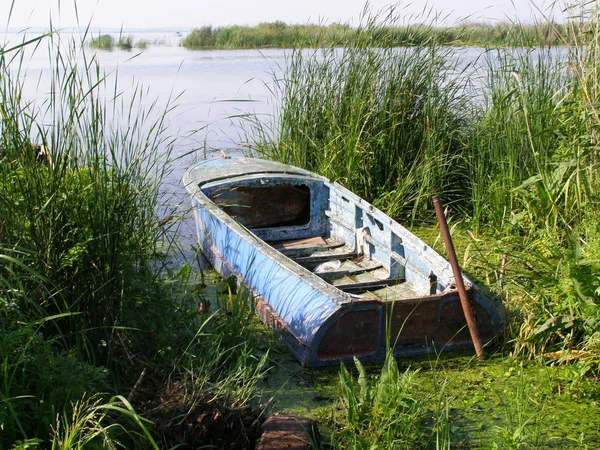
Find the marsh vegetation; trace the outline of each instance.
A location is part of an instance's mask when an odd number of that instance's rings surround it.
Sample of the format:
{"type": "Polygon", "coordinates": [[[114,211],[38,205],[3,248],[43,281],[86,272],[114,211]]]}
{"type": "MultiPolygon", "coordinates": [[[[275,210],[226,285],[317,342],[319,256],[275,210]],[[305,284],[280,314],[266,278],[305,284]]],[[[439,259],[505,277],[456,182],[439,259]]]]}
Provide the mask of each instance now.
{"type": "Polygon", "coordinates": [[[103,34],[90,38],[88,44],[90,48],[109,51],[114,49],[115,47],[121,50],[132,50],[133,48],[146,49],[150,45],[148,41],[143,39],[136,41],[132,35],[119,35],[116,40],[111,34],[103,34]]]}
{"type": "Polygon", "coordinates": [[[254,318],[251,297],[235,290],[233,281],[205,278],[191,264],[172,265],[178,215],[160,188],[171,169],[177,140],[164,130],[173,105],[140,107],[146,91],[138,86],[124,95],[118,85],[110,85],[94,57],[79,53],[85,42],[60,43],[57,34],[0,50],[0,442],[0,448],[172,448],[177,447],[252,448],[262,417],[270,411],[298,411],[299,391],[317,403],[299,410],[320,419],[330,448],[597,448],[600,351],[600,218],[598,166],[600,23],[597,10],[583,8],[580,22],[523,29],[520,49],[493,49],[484,54],[485,77],[476,79],[436,38],[412,42],[410,48],[396,49],[395,24],[370,18],[346,40],[344,26],[332,26],[333,40],[317,39],[320,49],[306,52],[308,37],[293,40],[287,70],[274,87],[282,103],[272,123],[252,122],[253,146],[260,155],[302,166],[338,181],[406,224],[442,253],[430,198],[437,193],[449,206],[448,214],[464,269],[496,293],[507,312],[507,327],[490,362],[479,362],[470,355],[432,356],[424,359],[309,370],[285,363],[290,356],[254,318]],[[52,68],[51,93],[37,105],[24,97],[22,75],[28,45],[48,46],[52,68]],[[560,53],[525,36],[551,29],[566,52],[560,53]]]}
{"type": "MultiPolygon", "coordinates": [[[[467,23],[456,26],[439,26],[425,24],[434,20],[421,17],[411,17],[405,22],[415,22],[410,24],[386,23],[378,22],[373,25],[371,32],[380,45],[396,47],[424,46],[435,42],[438,46],[495,47],[534,46],[539,47],[563,45],[570,28],[579,26],[575,22],[565,25],[561,23],[551,23],[530,25],[508,22],[491,25],[484,23],[467,23]]],[[[281,21],[261,23],[254,27],[237,25],[221,27],[204,26],[191,30],[181,42],[182,46],[191,49],[216,48],[221,49],[314,47],[321,48],[325,47],[354,45],[362,41],[363,26],[355,27],[341,24],[321,25],[309,25],[287,24],[281,21]]],[[[390,15],[399,17],[401,13],[392,11],[390,15]]]]}
{"type": "Polygon", "coordinates": [[[51,34],[41,41],[1,49],[0,57],[0,300],[0,448],[160,448],[195,442],[245,446],[253,441],[259,415],[258,405],[250,405],[262,365],[253,342],[252,310],[241,297],[229,298],[212,315],[198,313],[198,302],[202,299],[201,282],[189,265],[172,268],[174,223],[171,216],[177,214],[160,188],[171,167],[176,140],[165,132],[168,109],[158,110],[155,101],[144,107],[144,92],[139,85],[125,91],[109,83],[94,57],[78,58],[84,42],[62,42],[58,34],[51,34]],[[47,45],[52,67],[51,92],[39,105],[28,102],[22,97],[24,79],[20,77],[29,45],[47,45]],[[183,433],[174,433],[176,421],[183,433]]]}
{"type": "Polygon", "coordinates": [[[475,79],[460,60],[451,57],[451,49],[431,43],[406,49],[373,45],[380,42],[380,22],[370,22],[358,30],[359,37],[341,50],[335,46],[310,52],[293,50],[285,76],[274,81],[281,106],[271,128],[258,123],[255,144],[259,155],[304,167],[338,181],[400,221],[410,224],[435,223],[430,197],[437,193],[449,206],[450,219],[470,231],[473,238],[469,251],[482,258],[482,266],[471,270],[474,275],[501,289],[512,317],[514,352],[528,359],[547,358],[559,361],[582,359],[592,372],[598,371],[598,285],[599,216],[598,113],[598,10],[587,10],[586,21],[570,29],[565,53],[546,48],[493,49],[483,54],[486,76],[475,79]],[[502,280],[499,270],[503,253],[510,255],[502,280]]]}
{"type": "MultiPolygon", "coordinates": [[[[479,71],[455,58],[452,50],[433,39],[405,48],[397,48],[393,34],[388,39],[382,30],[394,30],[394,24],[374,20],[357,29],[352,40],[311,51],[293,48],[285,76],[275,78],[275,89],[281,104],[271,125],[256,124],[254,145],[259,155],[309,169],[343,184],[405,224],[436,226],[430,197],[437,194],[449,205],[448,213],[456,237],[462,235],[463,268],[497,292],[507,312],[507,328],[503,344],[514,370],[521,374],[518,361],[542,365],[569,365],[575,381],[599,376],[600,238],[598,140],[599,44],[598,11],[592,3],[579,12],[583,21],[555,29],[565,52],[557,52],[552,46],[532,47],[528,31],[544,33],[547,25],[522,31],[523,40],[512,41],[516,48],[489,49],[476,63],[487,69],[479,71]]],[[[343,408],[347,410],[341,429],[352,430],[344,444],[363,449],[375,444],[403,448],[420,441],[414,437],[403,441],[386,422],[386,411],[377,395],[380,380],[390,380],[390,366],[379,375],[367,375],[359,365],[356,382],[342,369],[343,408]]],[[[506,406],[502,435],[463,445],[487,448],[541,448],[553,443],[550,421],[544,416],[522,412],[533,407],[531,395],[518,390],[513,406],[506,406]]],[[[447,426],[464,413],[452,413],[452,401],[422,418],[416,422],[441,424],[423,446],[449,447],[447,426]]],[[[598,446],[596,432],[588,430],[582,437],[556,446],[598,446]]],[[[417,374],[394,371],[395,388],[407,387],[417,374]]],[[[410,411],[414,420],[423,410],[405,403],[392,420],[404,420],[402,411],[410,411]]],[[[436,231],[426,240],[435,247],[440,241],[436,231]]]]}

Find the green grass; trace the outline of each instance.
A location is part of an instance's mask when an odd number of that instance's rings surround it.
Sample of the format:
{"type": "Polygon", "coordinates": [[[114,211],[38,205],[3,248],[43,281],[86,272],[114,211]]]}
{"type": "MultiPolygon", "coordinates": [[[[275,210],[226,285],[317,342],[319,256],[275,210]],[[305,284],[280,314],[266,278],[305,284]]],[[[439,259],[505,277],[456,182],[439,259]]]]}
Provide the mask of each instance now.
{"type": "Polygon", "coordinates": [[[22,98],[29,45],[44,46],[40,39],[0,51],[0,319],[0,448],[158,448],[156,442],[178,444],[184,436],[168,435],[175,420],[186,430],[199,416],[191,413],[206,407],[213,411],[202,427],[209,432],[196,433],[198,446],[216,442],[254,441],[261,411],[251,404],[262,369],[262,354],[254,344],[253,312],[243,296],[222,296],[221,309],[206,317],[198,313],[199,282],[188,264],[176,272],[168,266],[172,256],[169,242],[177,241],[177,225],[162,219],[176,214],[161,188],[173,164],[172,150],[178,142],[165,132],[171,104],[159,111],[155,102],[148,102],[140,85],[123,93],[117,84],[109,85],[95,57],[85,53],[84,42],[62,42],[57,32],[45,38],[52,70],[49,86],[38,88],[49,95],[36,104],[22,98]],[[225,428],[232,420],[241,425],[219,441],[217,426],[225,428]],[[148,423],[137,411],[156,420],[148,423]],[[175,404],[191,414],[183,416],[175,404]]]}
{"type": "Polygon", "coordinates": [[[477,116],[470,141],[472,151],[468,156],[471,172],[474,225],[493,228],[503,239],[505,250],[523,261],[521,270],[523,274],[520,290],[515,295],[523,320],[515,337],[516,351],[531,358],[554,352],[560,361],[582,359],[582,363],[594,372],[598,371],[597,321],[600,296],[598,274],[598,227],[600,223],[598,197],[598,121],[597,106],[592,99],[598,92],[597,64],[598,42],[597,10],[589,10],[584,12],[588,21],[570,29],[565,42],[569,64],[557,60],[550,50],[538,51],[535,60],[531,52],[501,52],[496,57],[497,69],[491,70],[486,108],[477,116]]]}
{"type": "Polygon", "coordinates": [[[381,377],[390,361],[364,364],[364,373],[351,363],[343,369],[334,367],[309,370],[300,368],[291,356],[276,347],[270,356],[278,355],[263,384],[265,391],[263,398],[271,402],[269,414],[277,412],[305,415],[319,421],[324,440],[332,448],[376,448],[440,449],[459,448],[498,449],[535,448],[574,449],[597,448],[600,444],[600,434],[596,425],[600,417],[597,405],[600,398],[600,385],[595,379],[587,377],[578,365],[550,365],[524,362],[505,353],[488,350],[488,359],[480,362],[471,352],[448,353],[426,357],[396,360],[397,372],[393,377],[381,377]],[[382,401],[376,399],[378,391],[395,394],[382,401]]]}
{"type": "MultiPolygon", "coordinates": [[[[110,390],[113,383],[126,382],[132,362],[124,364],[123,356],[137,351],[141,336],[155,334],[160,327],[158,320],[170,308],[161,298],[162,287],[152,262],[161,267],[157,249],[166,230],[157,227],[160,183],[168,171],[171,144],[164,135],[164,113],[141,109],[139,118],[128,114],[131,107],[137,110],[142,97],[141,88],[136,88],[130,100],[115,100],[109,108],[103,99],[107,88],[102,72],[94,58],[77,58],[82,43],[71,42],[67,48],[60,48],[57,34],[46,39],[53,69],[49,97],[40,105],[25,103],[21,97],[24,47],[1,55],[0,114],[2,133],[0,137],[0,241],[4,250],[0,271],[4,282],[0,312],[2,339],[0,353],[4,373],[0,414],[3,420],[2,446],[31,438],[48,438],[51,427],[57,427],[57,415],[82,399],[85,393],[110,390]]],[[[157,353],[157,347],[148,347],[148,356],[157,353]]]]}
{"type": "Polygon", "coordinates": [[[598,145],[599,116],[597,103],[599,84],[597,57],[599,49],[598,10],[584,6],[579,13],[582,22],[569,22],[562,28],[550,23],[533,30],[539,33],[557,32],[564,47],[561,52],[549,47],[531,48],[530,28],[516,28],[520,48],[489,49],[477,63],[488,68],[486,79],[470,79],[470,69],[453,64],[452,51],[432,40],[408,49],[393,49],[393,19],[372,17],[357,29],[353,40],[317,50],[293,49],[284,77],[274,78],[275,92],[281,104],[271,124],[258,124],[254,131],[254,149],[259,155],[313,170],[344,185],[401,221],[412,225],[434,223],[430,197],[436,193],[448,206],[451,219],[462,223],[462,228],[487,238],[471,242],[471,250],[479,248],[479,257],[485,256],[483,280],[497,275],[502,255],[508,254],[507,276],[502,287],[511,319],[509,335],[515,354],[528,359],[552,359],[557,362],[578,361],[591,375],[599,372],[598,320],[600,309],[600,277],[598,229],[600,225],[598,145]]]}
{"type": "Polygon", "coordinates": [[[337,42],[349,39],[354,35],[354,31],[348,26],[337,24],[327,26],[311,25],[288,25],[280,21],[269,23],[262,23],[254,27],[236,25],[228,27],[219,27],[205,26],[193,29],[181,42],[182,46],[189,49],[214,48],[230,49],[243,48],[262,48],[266,47],[289,48],[300,43],[311,45],[318,42],[323,43],[337,42]]]}
{"type": "Polygon", "coordinates": [[[134,48],[134,40],[133,36],[129,35],[127,36],[120,36],[116,44],[119,49],[124,50],[130,50],[134,48]]]}
{"type": "MultiPolygon", "coordinates": [[[[390,23],[378,23],[375,28],[381,42],[388,46],[399,47],[423,46],[433,42],[441,46],[493,47],[538,46],[561,46],[571,27],[578,26],[574,21],[566,24],[544,23],[533,25],[524,25],[517,23],[501,23],[492,25],[484,23],[467,23],[455,26],[400,24],[395,21],[390,23]]],[[[344,24],[319,25],[309,24],[305,25],[289,24],[279,21],[267,23],[261,23],[253,27],[236,25],[220,27],[205,26],[193,29],[182,41],[182,46],[191,49],[214,48],[228,49],[237,48],[258,48],[273,47],[277,48],[310,47],[326,47],[351,44],[356,40],[361,41],[361,27],[354,28],[344,24]]],[[[400,12],[392,10],[383,12],[382,16],[389,12],[391,16],[400,16],[400,12]]],[[[416,23],[423,19],[417,18],[416,23]]]]}
{"type": "Polygon", "coordinates": [[[443,394],[443,386],[437,394],[418,389],[417,372],[409,368],[401,373],[391,351],[389,351],[381,370],[379,377],[370,377],[360,361],[355,361],[358,372],[358,379],[354,378],[342,364],[339,375],[341,419],[338,419],[335,439],[337,448],[373,448],[373,446],[384,448],[425,448],[429,442],[445,441],[447,437],[442,437],[445,419],[439,415],[445,411],[443,404],[440,410],[433,411],[428,409],[431,403],[430,395],[443,394]],[[429,420],[436,424],[431,430],[426,430],[422,424],[429,420]]]}
{"type": "Polygon", "coordinates": [[[135,48],[137,48],[143,50],[147,49],[150,44],[149,40],[141,39],[136,41],[135,42],[135,48]]]}
{"type": "Polygon", "coordinates": [[[91,49],[92,48],[102,50],[112,50],[116,47],[121,50],[132,50],[133,48],[146,49],[148,45],[148,41],[144,40],[140,40],[136,42],[132,35],[119,35],[118,39],[115,40],[115,38],[109,34],[105,34],[90,38],[88,44],[91,49]]]}
{"type": "Polygon", "coordinates": [[[104,34],[97,37],[92,37],[89,42],[89,47],[102,50],[112,50],[115,45],[115,40],[110,34],[104,34]]]}

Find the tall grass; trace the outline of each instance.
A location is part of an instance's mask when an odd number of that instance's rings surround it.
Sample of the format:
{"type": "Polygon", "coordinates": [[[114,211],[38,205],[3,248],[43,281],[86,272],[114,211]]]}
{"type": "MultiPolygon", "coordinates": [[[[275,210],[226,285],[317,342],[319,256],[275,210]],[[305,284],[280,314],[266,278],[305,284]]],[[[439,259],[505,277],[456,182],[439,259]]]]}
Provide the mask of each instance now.
{"type": "Polygon", "coordinates": [[[562,361],[582,359],[585,367],[598,371],[598,326],[600,297],[597,254],[600,244],[597,231],[600,224],[598,188],[598,112],[595,97],[598,93],[597,55],[598,51],[598,9],[584,5],[578,11],[583,22],[571,23],[564,38],[565,50],[559,54],[549,49],[537,50],[535,54],[526,50],[518,52],[501,51],[495,58],[496,64],[490,65],[486,107],[475,123],[468,160],[471,168],[473,214],[476,224],[487,224],[505,236],[505,249],[524,262],[519,294],[514,297],[525,319],[517,328],[515,353],[531,358],[545,356],[562,361]]]}
{"type": "Polygon", "coordinates": [[[123,447],[123,442],[119,440],[119,436],[127,436],[127,445],[139,439],[134,435],[138,433],[144,438],[142,442],[144,446],[158,450],[158,446],[152,437],[147,427],[148,421],[137,414],[128,400],[121,396],[116,396],[103,403],[101,398],[95,397],[87,398],[77,401],[70,409],[69,413],[64,412],[53,430],[52,450],[64,450],[94,448],[99,445],[103,448],[110,449],[115,449],[123,447]],[[122,422],[126,420],[133,422],[138,430],[134,432],[122,422]],[[121,424],[115,417],[121,418],[121,424]]]}
{"type": "Polygon", "coordinates": [[[600,302],[599,229],[600,223],[598,145],[599,118],[597,101],[599,92],[598,61],[599,46],[598,9],[594,3],[583,3],[568,12],[564,27],[549,23],[532,27],[513,24],[511,41],[517,48],[488,49],[472,67],[456,62],[456,53],[431,38],[409,48],[393,48],[394,17],[369,18],[344,45],[314,50],[293,48],[283,77],[273,81],[281,106],[270,129],[260,125],[255,131],[255,149],[260,155],[313,170],[345,185],[399,220],[415,223],[433,221],[428,199],[435,192],[451,205],[450,213],[472,230],[487,235],[490,257],[483,279],[498,271],[502,254],[509,254],[503,288],[514,316],[512,334],[514,354],[529,358],[551,358],[562,362],[580,359],[585,370],[599,371],[600,302]],[[563,48],[535,47],[535,35],[557,37],[563,48]]]}
{"type": "Polygon", "coordinates": [[[340,415],[334,422],[334,436],[337,448],[398,448],[429,448],[433,445],[437,448],[447,448],[450,444],[450,420],[447,409],[449,404],[445,398],[445,384],[439,385],[436,390],[424,389],[419,384],[418,379],[419,371],[408,368],[401,372],[392,352],[389,350],[379,376],[369,375],[365,367],[356,358],[355,363],[358,374],[356,378],[342,365],[339,374],[340,397],[339,402],[340,415]],[[435,410],[430,409],[433,404],[435,410]]]}
{"type": "MultiPolygon", "coordinates": [[[[47,439],[49,427],[56,426],[56,415],[89,392],[110,390],[110,381],[125,380],[134,363],[130,357],[142,347],[141,335],[150,336],[161,329],[168,301],[162,298],[158,272],[162,266],[157,251],[165,230],[159,227],[160,186],[169,169],[172,140],[165,135],[165,113],[156,110],[157,106],[141,108],[144,93],[140,86],[123,94],[116,84],[111,87],[95,59],[82,52],[83,42],[63,41],[57,32],[46,38],[52,71],[48,86],[38,86],[48,94],[41,104],[26,101],[23,94],[27,78],[25,63],[33,45],[24,45],[0,52],[0,238],[2,253],[0,260],[0,325],[2,329],[0,351],[3,375],[0,415],[3,420],[2,447],[30,438],[47,439]]],[[[144,341],[148,356],[159,350],[144,341]]]]}
{"type": "MultiPolygon", "coordinates": [[[[546,24],[528,25],[507,22],[492,25],[484,23],[467,23],[451,27],[434,25],[428,25],[425,19],[425,24],[417,25],[413,24],[377,23],[378,32],[387,45],[398,47],[427,45],[432,40],[443,46],[496,47],[561,45],[570,27],[576,26],[576,21],[565,25],[550,22],[546,24]]],[[[315,47],[327,47],[341,44],[346,45],[356,40],[361,41],[361,27],[355,28],[342,24],[320,25],[293,25],[277,21],[268,23],[261,23],[253,27],[237,25],[222,27],[205,26],[193,29],[182,41],[182,46],[190,49],[213,48],[262,48],[266,47],[291,48],[302,42],[304,46],[315,47]]]]}
{"type": "Polygon", "coordinates": [[[111,50],[114,48],[115,42],[114,38],[108,34],[104,34],[97,37],[92,37],[89,42],[89,47],[103,50],[111,50]]]}
{"type": "Polygon", "coordinates": [[[49,92],[40,104],[25,100],[26,62],[32,47],[26,42],[0,53],[0,372],[0,448],[27,448],[35,446],[58,448],[158,448],[156,442],[200,446],[219,441],[223,445],[236,442],[252,443],[259,423],[259,412],[251,404],[264,363],[254,345],[253,311],[243,296],[229,296],[221,303],[221,310],[207,317],[198,313],[197,302],[201,292],[189,264],[175,272],[169,267],[169,243],[178,238],[166,217],[174,206],[161,187],[170,170],[176,138],[165,133],[171,104],[160,110],[156,101],[147,101],[147,92],[138,84],[124,91],[103,72],[96,59],[85,52],[86,33],[80,41],[63,41],[59,33],[51,33],[47,43],[52,71],[48,85],[38,85],[39,92],[49,92]],[[142,418],[136,409],[157,420],[153,424],[142,418]],[[175,420],[186,433],[173,433],[175,420]],[[234,421],[236,433],[226,434],[234,421]],[[200,427],[187,435],[194,422],[200,427]]]}
{"type": "Polygon", "coordinates": [[[132,50],[134,47],[144,49],[148,47],[148,41],[142,39],[136,42],[132,35],[124,35],[120,34],[116,40],[111,34],[103,34],[90,38],[88,42],[89,47],[92,48],[102,50],[112,50],[116,47],[122,50],[132,50]]]}
{"type": "Polygon", "coordinates": [[[324,43],[327,45],[333,42],[338,42],[349,39],[354,35],[354,30],[345,25],[333,24],[328,26],[310,25],[288,25],[280,21],[268,23],[261,23],[254,27],[236,25],[228,27],[219,27],[205,26],[194,29],[182,40],[182,46],[189,49],[212,48],[256,48],[269,47],[288,48],[292,47],[298,42],[304,42],[308,44],[324,43]]]}
{"type": "Polygon", "coordinates": [[[275,81],[276,93],[282,104],[271,130],[265,131],[257,145],[258,153],[266,157],[308,168],[340,182],[358,194],[396,216],[422,217],[427,205],[427,198],[443,189],[448,194],[447,201],[459,201],[461,194],[459,187],[465,174],[461,157],[463,126],[464,86],[459,78],[460,70],[450,59],[451,51],[432,43],[408,49],[397,49],[380,43],[388,41],[378,25],[377,18],[372,18],[358,29],[356,37],[343,48],[332,47],[314,51],[297,48],[293,50],[283,79],[275,81]]]}
{"type": "Polygon", "coordinates": [[[134,46],[134,40],[133,36],[129,35],[125,36],[121,35],[118,40],[116,46],[117,44],[117,47],[123,50],[131,50],[134,46]]]}
{"type": "MultiPolygon", "coordinates": [[[[38,85],[39,91],[49,93],[39,104],[24,99],[27,57],[39,41],[0,51],[0,367],[2,372],[0,388],[0,447],[48,445],[51,438],[53,448],[110,447],[126,441],[128,448],[148,448],[153,439],[128,402],[111,400],[99,395],[92,402],[85,399],[97,392],[127,393],[146,365],[157,374],[173,369],[171,362],[184,351],[185,341],[194,338],[197,314],[192,298],[177,286],[188,283],[184,272],[170,273],[165,266],[167,225],[161,224],[163,211],[170,211],[160,187],[170,169],[174,138],[165,133],[167,110],[160,110],[156,102],[145,101],[146,93],[139,85],[122,92],[117,84],[111,84],[95,59],[84,52],[84,42],[62,41],[59,33],[52,33],[47,42],[52,71],[48,85],[38,85]],[[117,410],[134,420],[129,426],[122,423],[117,410]],[[134,439],[132,432],[144,437],[134,439]]],[[[241,394],[248,377],[235,381],[244,368],[240,353],[256,365],[249,348],[236,350],[238,343],[233,337],[223,339],[227,329],[215,327],[211,341],[221,371],[218,377],[209,371],[204,377],[221,380],[220,391],[211,393],[211,399],[241,394]]],[[[200,353],[195,365],[182,360],[177,375],[186,368],[192,374],[202,373],[206,353],[200,353]]],[[[151,382],[157,392],[163,383],[161,374],[151,382]]]]}
{"type": "Polygon", "coordinates": [[[24,103],[22,97],[22,81],[13,78],[22,70],[23,54],[12,60],[10,68],[3,64],[0,111],[3,131],[0,142],[2,152],[0,209],[3,220],[0,238],[7,245],[20,245],[35,254],[35,269],[51,282],[57,293],[53,301],[39,301],[47,315],[70,313],[63,324],[63,335],[80,342],[79,349],[87,354],[89,361],[111,362],[113,349],[105,344],[123,322],[126,311],[141,307],[148,300],[154,274],[148,263],[156,256],[156,249],[164,230],[157,227],[160,183],[168,171],[172,139],[165,135],[165,117],[154,107],[139,109],[145,93],[140,87],[135,87],[126,101],[116,89],[115,97],[109,105],[104,100],[110,88],[95,59],[81,53],[77,44],[70,42],[67,51],[56,34],[48,45],[54,59],[50,96],[40,109],[24,103]],[[139,110],[139,115],[133,116],[130,111],[139,110]]]}
{"type": "Polygon", "coordinates": [[[561,115],[558,108],[567,93],[571,75],[564,68],[562,54],[551,49],[524,49],[516,50],[501,49],[484,53],[484,63],[488,73],[483,92],[485,104],[481,111],[475,111],[476,117],[466,155],[472,176],[471,183],[472,213],[476,223],[490,223],[499,228],[503,222],[510,220],[510,213],[522,209],[523,196],[515,191],[524,183],[533,183],[536,175],[557,169],[554,163],[561,144],[561,115]]]}

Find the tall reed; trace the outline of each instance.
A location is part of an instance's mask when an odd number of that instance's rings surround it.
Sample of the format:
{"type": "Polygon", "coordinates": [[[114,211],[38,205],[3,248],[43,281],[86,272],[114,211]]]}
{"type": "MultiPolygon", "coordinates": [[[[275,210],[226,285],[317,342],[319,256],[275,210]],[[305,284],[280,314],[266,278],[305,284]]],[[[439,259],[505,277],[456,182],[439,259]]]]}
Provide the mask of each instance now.
{"type": "Polygon", "coordinates": [[[563,361],[581,358],[588,369],[598,370],[599,348],[597,342],[600,298],[597,255],[600,244],[597,231],[600,223],[598,188],[598,111],[595,99],[598,94],[598,9],[590,5],[579,5],[580,20],[567,23],[564,50],[542,49],[514,51],[501,50],[495,57],[496,64],[489,63],[488,102],[475,123],[471,151],[467,156],[471,172],[473,212],[475,223],[490,226],[504,238],[505,251],[512,252],[514,258],[523,261],[521,291],[513,301],[525,318],[517,327],[515,353],[531,358],[545,356],[563,361]]]}
{"type": "Polygon", "coordinates": [[[103,34],[96,37],[92,37],[89,42],[89,47],[103,50],[112,50],[115,45],[115,40],[111,35],[107,34],[103,34]]]}
{"type": "Polygon", "coordinates": [[[23,78],[16,79],[24,70],[24,51],[10,59],[3,54],[0,115],[2,119],[0,185],[0,209],[3,220],[0,239],[8,245],[19,245],[34,253],[36,269],[56,287],[60,301],[40,302],[47,314],[71,313],[62,333],[75,339],[85,338],[79,347],[92,360],[110,362],[112,349],[103,345],[121,324],[126,310],[142,306],[147,299],[154,275],[149,263],[156,255],[156,248],[164,230],[158,227],[159,186],[169,169],[171,138],[165,135],[165,118],[154,103],[146,109],[140,107],[145,93],[139,86],[126,93],[120,92],[117,85],[110,86],[96,59],[81,52],[81,43],[61,41],[60,34],[50,36],[49,47],[52,68],[49,95],[41,107],[25,103],[22,97],[23,78]]]}
{"type": "MultiPolygon", "coordinates": [[[[424,24],[417,25],[413,24],[381,23],[377,25],[381,34],[386,36],[389,45],[400,47],[425,45],[432,41],[445,46],[496,47],[508,47],[525,45],[536,46],[560,45],[567,33],[567,26],[551,22],[546,24],[524,25],[517,23],[505,22],[492,25],[484,23],[466,23],[454,26],[440,26],[436,24],[430,25],[426,19],[424,24]]],[[[293,25],[278,21],[267,23],[261,23],[253,27],[237,25],[222,27],[205,26],[193,29],[181,42],[182,46],[191,49],[214,48],[260,48],[269,47],[290,48],[296,46],[299,41],[310,47],[327,47],[341,43],[346,44],[361,38],[361,30],[345,24],[315,25],[311,24],[301,25],[293,25]]]]}
{"type": "Polygon", "coordinates": [[[572,76],[564,68],[562,53],[549,49],[525,49],[507,49],[492,50],[485,53],[483,62],[487,70],[488,79],[484,83],[484,105],[476,117],[466,156],[470,168],[472,208],[475,223],[490,223],[498,227],[511,219],[511,213],[522,210],[524,198],[514,191],[528,180],[541,173],[545,174],[555,169],[554,161],[560,146],[560,115],[555,113],[568,91],[572,76]]]}
{"type": "Polygon", "coordinates": [[[342,48],[335,43],[330,47],[318,50],[293,49],[289,57],[289,64],[282,79],[275,79],[275,91],[281,103],[271,130],[264,130],[256,146],[262,156],[310,169],[339,182],[396,217],[422,217],[428,203],[427,199],[435,192],[445,193],[446,202],[459,201],[464,194],[461,188],[466,174],[460,157],[464,118],[464,87],[457,64],[450,61],[451,51],[431,42],[408,49],[398,49],[391,46],[389,36],[377,17],[368,19],[357,29],[355,37],[342,48]]]}
{"type": "Polygon", "coordinates": [[[41,76],[37,93],[48,92],[44,99],[36,103],[25,97],[27,77],[26,62],[31,51],[40,51],[41,41],[24,38],[22,44],[0,51],[0,244],[2,250],[0,260],[0,362],[3,373],[0,402],[3,431],[0,435],[0,448],[33,438],[47,440],[50,428],[57,425],[55,416],[83,397],[84,393],[116,389],[134,363],[131,355],[143,348],[148,359],[157,354],[156,339],[147,339],[168,325],[173,300],[164,296],[160,278],[161,258],[157,250],[166,230],[158,226],[161,182],[170,169],[172,138],[165,135],[165,113],[155,103],[142,107],[145,93],[139,85],[126,92],[110,82],[96,60],[83,51],[86,35],[79,41],[62,39],[56,31],[46,38],[51,69],[47,86],[41,76]],[[109,379],[117,383],[109,388],[109,379]]]}
{"type": "MultiPolygon", "coordinates": [[[[58,448],[110,447],[157,448],[156,442],[168,442],[170,432],[178,444],[193,445],[163,423],[152,426],[136,413],[134,406],[149,414],[162,408],[168,412],[152,416],[178,420],[185,431],[209,406],[215,415],[206,416],[201,429],[227,428],[234,419],[238,432],[226,437],[232,442],[251,441],[258,415],[251,404],[264,363],[253,343],[253,311],[240,295],[223,301],[224,310],[207,318],[198,313],[197,299],[201,295],[189,264],[176,272],[169,267],[169,242],[177,241],[176,228],[170,230],[173,205],[161,186],[171,170],[172,150],[178,139],[166,133],[170,101],[163,109],[137,84],[123,91],[86,51],[87,32],[79,40],[64,40],[54,31],[47,40],[51,71],[47,85],[41,76],[37,93],[48,92],[39,104],[25,99],[29,51],[35,51],[25,43],[0,51],[0,366],[3,375],[0,390],[0,448],[37,445],[58,448]],[[197,414],[180,415],[180,409],[198,405],[197,414]],[[190,403],[169,400],[190,392],[190,403]],[[109,399],[98,392],[120,395],[124,390],[130,394],[109,399]]],[[[215,437],[209,433],[195,435],[194,445],[209,445],[215,437]]]]}

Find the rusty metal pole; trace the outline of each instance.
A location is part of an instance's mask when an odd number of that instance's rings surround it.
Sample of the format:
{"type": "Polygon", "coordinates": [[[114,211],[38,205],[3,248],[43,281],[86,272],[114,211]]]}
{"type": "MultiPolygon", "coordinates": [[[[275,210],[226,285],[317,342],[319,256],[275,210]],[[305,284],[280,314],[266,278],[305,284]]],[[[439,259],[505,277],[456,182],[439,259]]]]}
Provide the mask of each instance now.
{"type": "Polygon", "coordinates": [[[462,275],[457,259],[451,236],[449,231],[444,213],[440,202],[437,196],[433,196],[433,201],[437,217],[448,254],[448,259],[451,265],[465,318],[477,356],[481,360],[485,359],[485,355],[483,351],[481,341],[475,320],[471,310],[471,305],[467,295],[466,289],[463,282],[462,275]]]}

